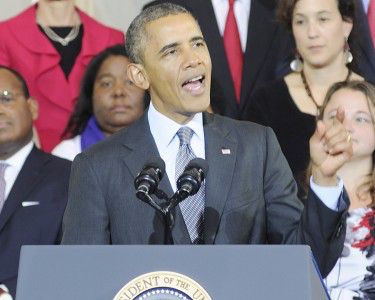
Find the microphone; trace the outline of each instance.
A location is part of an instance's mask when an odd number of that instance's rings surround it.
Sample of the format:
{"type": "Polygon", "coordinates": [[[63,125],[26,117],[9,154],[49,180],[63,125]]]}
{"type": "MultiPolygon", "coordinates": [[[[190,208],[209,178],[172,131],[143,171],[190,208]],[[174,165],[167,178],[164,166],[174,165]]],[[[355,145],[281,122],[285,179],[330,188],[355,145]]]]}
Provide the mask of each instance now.
{"type": "Polygon", "coordinates": [[[195,158],[189,162],[184,171],[180,176],[177,181],[177,185],[178,191],[177,191],[181,196],[182,200],[197,193],[199,190],[203,181],[208,170],[208,164],[204,159],[200,158],[195,158]]]}
{"type": "Polygon", "coordinates": [[[136,190],[136,197],[147,204],[151,206],[158,211],[164,214],[163,209],[154,201],[150,195],[155,192],[159,195],[160,194],[165,194],[157,189],[158,185],[162,178],[165,172],[165,163],[160,157],[156,157],[149,160],[144,166],[141,171],[136,177],[134,181],[134,185],[136,190]]]}
{"type": "Polygon", "coordinates": [[[208,164],[204,159],[200,158],[194,158],[189,162],[184,171],[179,177],[177,181],[177,189],[176,193],[171,197],[170,203],[166,209],[167,213],[173,208],[180,202],[187,198],[189,196],[195,195],[199,190],[203,181],[204,181],[206,175],[208,171],[208,164]]]}
{"type": "Polygon", "coordinates": [[[165,163],[160,157],[156,157],[149,160],[143,167],[140,173],[136,177],[134,181],[134,185],[137,192],[136,191],[137,198],[139,194],[153,194],[157,188],[159,183],[161,180],[165,172],[165,163]]]}

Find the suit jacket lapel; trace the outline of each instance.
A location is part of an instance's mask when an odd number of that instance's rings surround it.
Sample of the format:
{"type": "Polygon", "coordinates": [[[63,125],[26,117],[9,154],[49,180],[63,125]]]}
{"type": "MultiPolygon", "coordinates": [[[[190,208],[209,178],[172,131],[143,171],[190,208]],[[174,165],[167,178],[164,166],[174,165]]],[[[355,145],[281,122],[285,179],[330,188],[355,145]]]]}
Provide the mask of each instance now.
{"type": "Polygon", "coordinates": [[[357,24],[355,24],[359,29],[360,34],[358,34],[357,42],[358,40],[358,46],[361,50],[360,54],[367,57],[366,62],[370,63],[372,69],[375,70],[375,50],[373,45],[369,28],[367,21],[367,16],[363,7],[363,4],[361,0],[359,0],[357,4],[356,14],[356,18],[357,24]]]}
{"type": "Polygon", "coordinates": [[[212,244],[214,242],[219,225],[221,216],[226,202],[227,201],[235,166],[237,149],[237,142],[231,139],[229,135],[230,130],[221,126],[215,118],[214,115],[204,114],[204,125],[205,139],[206,157],[209,167],[208,175],[206,181],[206,197],[204,229],[204,238],[206,244],[212,244]]]}
{"type": "Polygon", "coordinates": [[[14,184],[9,194],[5,203],[2,211],[0,214],[0,231],[16,210],[20,207],[22,202],[26,199],[29,193],[36,187],[38,182],[41,178],[40,173],[44,164],[48,161],[48,158],[41,155],[41,151],[34,147],[29,155],[26,160],[21,170],[18,175],[14,184]]]}
{"type": "Polygon", "coordinates": [[[273,1],[267,0],[268,1],[255,0],[251,1],[251,6],[248,29],[246,52],[245,50],[243,72],[241,90],[241,100],[240,107],[242,108],[245,104],[248,97],[256,82],[256,79],[260,70],[264,64],[264,61],[267,57],[268,52],[271,46],[272,41],[274,37],[274,33],[277,28],[277,23],[274,19],[274,15],[273,11],[274,7],[273,1]]]}
{"type": "MultiPolygon", "coordinates": [[[[146,111],[141,119],[133,125],[132,130],[125,130],[123,136],[123,144],[125,148],[123,159],[127,167],[133,176],[135,178],[146,162],[147,158],[160,157],[156,144],[150,130],[146,111]]],[[[184,223],[182,214],[178,206],[174,214],[175,224],[172,232],[175,244],[187,244],[191,242],[189,236],[185,223],[184,223]]],[[[167,174],[165,174],[160,182],[159,187],[162,190],[169,196],[173,196],[173,191],[167,174]]],[[[154,197],[157,203],[161,202],[154,197]]],[[[149,209],[153,209],[150,206],[149,209]]]]}

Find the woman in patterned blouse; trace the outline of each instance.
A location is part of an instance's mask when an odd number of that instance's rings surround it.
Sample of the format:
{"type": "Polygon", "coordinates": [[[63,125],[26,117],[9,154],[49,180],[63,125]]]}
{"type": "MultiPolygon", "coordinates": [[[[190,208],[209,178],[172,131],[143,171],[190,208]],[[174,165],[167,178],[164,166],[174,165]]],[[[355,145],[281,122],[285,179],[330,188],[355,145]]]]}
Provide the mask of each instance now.
{"type": "Polygon", "coordinates": [[[334,268],[325,280],[332,299],[375,299],[374,285],[375,233],[375,192],[374,188],[375,180],[374,158],[375,150],[375,86],[363,81],[348,81],[334,84],[327,93],[319,119],[329,126],[330,122],[335,122],[335,116],[340,106],[345,112],[344,124],[348,132],[353,145],[353,158],[339,170],[338,175],[343,179],[344,185],[350,199],[349,215],[347,221],[346,238],[342,254],[334,268]]]}

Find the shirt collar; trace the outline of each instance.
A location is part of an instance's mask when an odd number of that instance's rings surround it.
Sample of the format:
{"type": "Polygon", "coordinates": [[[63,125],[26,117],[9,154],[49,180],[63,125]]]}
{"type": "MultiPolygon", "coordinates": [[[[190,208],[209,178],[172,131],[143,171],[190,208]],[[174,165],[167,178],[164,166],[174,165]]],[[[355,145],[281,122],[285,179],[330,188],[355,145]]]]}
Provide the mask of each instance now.
{"type": "Polygon", "coordinates": [[[148,112],[148,119],[150,127],[151,132],[157,145],[158,149],[162,149],[168,147],[168,146],[174,138],[179,128],[187,126],[192,129],[199,140],[204,141],[203,118],[201,113],[196,113],[191,121],[186,124],[182,125],[177,123],[156,110],[151,101],[148,112]]]}
{"type": "Polygon", "coordinates": [[[33,146],[33,142],[31,140],[29,143],[24,146],[14,154],[3,162],[7,163],[10,167],[11,166],[17,169],[17,170],[21,170],[23,166],[26,159],[32,150],[33,146]]]}
{"type": "MultiPolygon", "coordinates": [[[[213,4],[218,5],[228,5],[228,0],[211,0],[213,4]]],[[[236,0],[236,2],[240,2],[246,7],[250,7],[251,1],[252,0],[236,0]]]]}

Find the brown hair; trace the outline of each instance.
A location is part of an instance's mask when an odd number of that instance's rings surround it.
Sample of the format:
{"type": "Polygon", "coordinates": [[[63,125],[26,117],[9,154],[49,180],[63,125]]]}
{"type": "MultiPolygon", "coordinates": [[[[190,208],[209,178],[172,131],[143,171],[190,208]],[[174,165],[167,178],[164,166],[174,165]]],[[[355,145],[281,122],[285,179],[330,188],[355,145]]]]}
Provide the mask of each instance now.
{"type": "MultiPolygon", "coordinates": [[[[279,0],[278,7],[276,13],[277,19],[282,23],[290,30],[292,29],[292,25],[293,13],[296,5],[299,0],[279,0]]],[[[344,21],[354,21],[355,17],[355,4],[354,0],[336,0],[337,2],[338,8],[341,16],[344,21]]]]}

